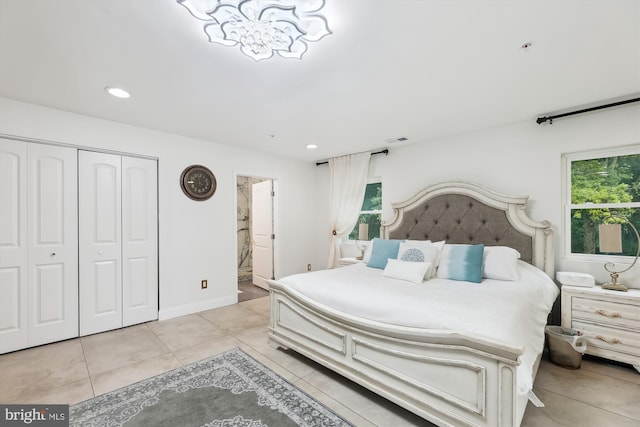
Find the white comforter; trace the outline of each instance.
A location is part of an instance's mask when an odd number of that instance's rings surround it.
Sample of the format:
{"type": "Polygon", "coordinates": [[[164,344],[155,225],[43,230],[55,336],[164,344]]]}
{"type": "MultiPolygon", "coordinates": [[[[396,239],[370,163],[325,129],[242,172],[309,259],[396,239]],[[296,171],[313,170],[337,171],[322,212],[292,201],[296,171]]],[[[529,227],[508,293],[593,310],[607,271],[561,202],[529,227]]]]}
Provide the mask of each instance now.
{"type": "Polygon", "coordinates": [[[283,278],[280,282],[320,303],[345,313],[367,319],[393,324],[423,328],[456,330],[490,337],[524,349],[517,375],[518,392],[526,395],[533,387],[533,365],[544,344],[544,328],[548,315],[559,292],[557,286],[543,271],[518,260],[519,282],[484,279],[480,284],[442,279],[434,279],[418,284],[382,276],[382,270],[368,267],[363,263],[341,268],[294,275],[283,278]]]}

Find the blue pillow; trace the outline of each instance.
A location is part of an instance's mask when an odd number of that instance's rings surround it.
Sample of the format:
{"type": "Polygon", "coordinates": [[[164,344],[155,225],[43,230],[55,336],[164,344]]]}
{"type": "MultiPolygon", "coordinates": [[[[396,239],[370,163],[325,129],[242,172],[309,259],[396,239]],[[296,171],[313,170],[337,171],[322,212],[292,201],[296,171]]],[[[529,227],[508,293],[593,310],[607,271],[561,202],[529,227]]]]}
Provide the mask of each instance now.
{"type": "Polygon", "coordinates": [[[399,246],[401,242],[400,240],[391,240],[376,238],[372,239],[372,252],[367,266],[375,268],[384,269],[389,258],[396,259],[398,254],[399,246]]]}
{"type": "Polygon", "coordinates": [[[482,275],[484,248],[484,244],[472,245],[462,245],[453,244],[444,246],[440,262],[437,273],[437,277],[447,279],[480,283],[482,279],[482,275]]]}

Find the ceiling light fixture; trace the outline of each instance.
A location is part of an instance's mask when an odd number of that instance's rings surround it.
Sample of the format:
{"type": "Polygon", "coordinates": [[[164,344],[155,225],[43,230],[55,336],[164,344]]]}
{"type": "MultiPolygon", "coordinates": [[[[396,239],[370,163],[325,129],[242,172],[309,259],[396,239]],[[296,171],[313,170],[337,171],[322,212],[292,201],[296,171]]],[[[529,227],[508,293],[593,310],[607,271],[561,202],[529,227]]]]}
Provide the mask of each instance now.
{"type": "Polygon", "coordinates": [[[318,12],[324,7],[326,0],[175,0],[186,8],[194,18],[205,22],[204,29],[210,41],[227,46],[235,46],[239,44],[242,52],[256,61],[272,57],[275,52],[286,58],[301,58],[308,48],[307,43],[317,41],[331,33],[326,18],[318,12]]]}
{"type": "Polygon", "coordinates": [[[308,144],[307,143],[306,148],[312,150],[310,149],[315,149],[319,147],[315,144],[308,144]]]}
{"type": "Polygon", "coordinates": [[[125,90],[121,88],[115,87],[106,87],[105,90],[106,92],[115,97],[121,98],[125,99],[130,97],[130,93],[125,90]]]}

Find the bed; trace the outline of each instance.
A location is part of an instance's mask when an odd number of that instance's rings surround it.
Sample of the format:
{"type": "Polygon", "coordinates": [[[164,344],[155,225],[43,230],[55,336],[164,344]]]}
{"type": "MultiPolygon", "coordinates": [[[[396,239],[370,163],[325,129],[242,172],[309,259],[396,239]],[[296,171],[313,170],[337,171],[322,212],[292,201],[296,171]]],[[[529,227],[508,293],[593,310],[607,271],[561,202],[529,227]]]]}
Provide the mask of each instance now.
{"type": "Polygon", "coordinates": [[[443,426],[520,426],[532,388],[544,343],[544,325],[558,292],[553,280],[553,237],[549,222],[534,222],[526,213],[527,198],[501,195],[475,184],[463,182],[448,182],[429,187],[402,203],[392,204],[394,217],[383,225],[384,244],[408,245],[411,241],[423,249],[429,242],[443,244],[439,270],[427,270],[428,281],[414,283],[389,276],[390,267],[409,264],[400,260],[392,260],[383,268],[372,268],[376,247],[382,247],[382,242],[374,242],[370,261],[342,268],[295,275],[270,281],[270,342],[275,346],[293,350],[329,368],[435,424],[443,426]],[[517,251],[519,258],[515,261],[516,281],[491,278],[451,280],[445,271],[454,249],[474,249],[485,248],[483,275],[490,270],[486,253],[500,250],[517,251]]]}

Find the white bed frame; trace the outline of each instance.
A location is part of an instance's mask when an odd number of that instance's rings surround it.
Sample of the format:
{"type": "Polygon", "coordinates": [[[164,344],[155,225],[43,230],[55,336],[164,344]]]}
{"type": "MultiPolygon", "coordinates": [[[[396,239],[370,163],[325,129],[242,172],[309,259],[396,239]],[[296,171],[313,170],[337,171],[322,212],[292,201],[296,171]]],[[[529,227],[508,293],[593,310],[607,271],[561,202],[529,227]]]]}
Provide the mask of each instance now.
{"type": "MultiPolygon", "coordinates": [[[[440,426],[470,426],[507,427],[520,425],[528,400],[527,396],[519,395],[516,390],[516,368],[524,350],[486,337],[480,338],[459,331],[426,329],[393,325],[360,318],[334,310],[285,287],[277,281],[270,281],[270,322],[269,335],[272,345],[293,350],[323,365],[416,414],[440,426]]],[[[402,223],[404,212],[440,194],[463,194],[505,212],[510,224],[520,232],[532,238],[532,263],[553,277],[553,260],[552,231],[548,222],[535,222],[526,216],[525,207],[527,197],[511,197],[498,194],[474,184],[462,182],[448,182],[429,187],[405,202],[392,205],[395,215],[390,222],[383,224],[383,238],[402,223]]]]}

